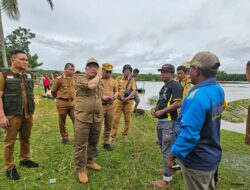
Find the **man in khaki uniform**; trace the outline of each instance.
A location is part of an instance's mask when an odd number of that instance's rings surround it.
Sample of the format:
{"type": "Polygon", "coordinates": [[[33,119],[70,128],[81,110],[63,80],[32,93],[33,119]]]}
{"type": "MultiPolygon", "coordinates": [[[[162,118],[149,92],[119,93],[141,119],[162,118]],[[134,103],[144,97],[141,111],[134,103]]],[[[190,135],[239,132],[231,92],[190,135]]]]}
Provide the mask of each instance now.
{"type": "Polygon", "coordinates": [[[131,100],[134,95],[136,91],[136,87],[134,79],[129,77],[132,71],[132,67],[129,65],[124,65],[123,70],[123,75],[118,77],[117,78],[116,80],[118,88],[118,98],[115,102],[115,109],[114,122],[113,126],[111,130],[110,139],[110,143],[112,143],[116,137],[117,135],[117,130],[119,125],[120,119],[122,113],[124,114],[125,124],[125,126],[122,135],[124,142],[127,142],[128,131],[130,127],[131,118],[132,104],[132,100],[131,100]]]}
{"type": "Polygon", "coordinates": [[[77,78],[76,87],[76,95],[75,118],[75,124],[74,122],[75,129],[74,133],[75,139],[75,145],[74,158],[79,181],[84,184],[88,182],[88,177],[86,167],[93,169],[95,171],[101,170],[101,166],[94,162],[93,158],[97,153],[97,147],[101,129],[102,105],[103,85],[101,81],[102,74],[102,70],[99,65],[96,59],[92,58],[87,61],[85,69],[86,74],[77,78]]]}
{"type": "Polygon", "coordinates": [[[75,97],[75,78],[73,77],[74,71],[75,69],[73,64],[68,62],[65,66],[63,75],[57,77],[54,81],[52,87],[52,92],[51,90],[52,95],[56,98],[56,104],[58,113],[59,127],[63,145],[68,143],[68,134],[65,126],[67,114],[71,119],[74,124],[74,117],[75,97]]]}
{"type": "Polygon", "coordinates": [[[103,116],[104,124],[104,128],[103,139],[104,141],[103,148],[107,150],[107,151],[111,151],[112,149],[109,143],[109,137],[111,129],[113,124],[115,109],[114,104],[113,102],[118,95],[116,81],[110,77],[112,72],[113,67],[111,64],[107,63],[103,64],[102,65],[102,78],[103,86],[102,107],[103,116]]]}
{"type": "Polygon", "coordinates": [[[11,52],[11,67],[8,69],[0,73],[0,128],[3,128],[5,131],[5,137],[3,147],[3,154],[4,168],[6,172],[7,177],[12,180],[16,180],[21,179],[15,167],[14,160],[14,147],[18,132],[19,133],[20,145],[20,165],[24,167],[30,168],[34,168],[39,166],[38,164],[30,160],[30,142],[31,130],[33,122],[33,115],[35,107],[34,98],[33,92],[34,84],[31,74],[25,72],[28,67],[28,61],[27,56],[25,52],[21,50],[15,50],[11,52]]]}

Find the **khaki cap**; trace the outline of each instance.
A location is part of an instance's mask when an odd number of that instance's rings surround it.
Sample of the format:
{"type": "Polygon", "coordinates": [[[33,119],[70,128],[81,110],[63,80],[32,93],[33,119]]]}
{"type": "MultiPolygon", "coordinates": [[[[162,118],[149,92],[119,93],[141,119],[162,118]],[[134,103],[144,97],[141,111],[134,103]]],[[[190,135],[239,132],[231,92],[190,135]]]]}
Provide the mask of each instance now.
{"type": "Polygon", "coordinates": [[[193,58],[190,63],[190,65],[198,68],[204,70],[217,70],[220,65],[220,62],[218,58],[215,54],[208,52],[198,52],[193,58]]]}
{"type": "Polygon", "coordinates": [[[181,64],[181,65],[187,68],[188,70],[190,67],[190,62],[188,61],[184,62],[181,64]]]}
{"type": "Polygon", "coordinates": [[[111,71],[112,73],[113,67],[112,65],[108,63],[104,63],[103,65],[102,63],[102,68],[106,70],[107,71],[111,71]]]}
{"type": "Polygon", "coordinates": [[[98,66],[99,68],[99,64],[98,61],[94,58],[89,58],[86,63],[86,67],[90,64],[94,64],[98,66]]]}

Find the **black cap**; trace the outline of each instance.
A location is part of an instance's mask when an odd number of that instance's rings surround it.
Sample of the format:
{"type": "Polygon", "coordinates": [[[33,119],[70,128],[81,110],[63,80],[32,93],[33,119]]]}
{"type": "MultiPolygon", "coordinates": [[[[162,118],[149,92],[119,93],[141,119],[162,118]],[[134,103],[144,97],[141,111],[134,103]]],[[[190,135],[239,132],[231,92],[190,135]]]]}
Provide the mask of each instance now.
{"type": "Polygon", "coordinates": [[[173,73],[175,72],[175,67],[173,65],[169,64],[165,64],[161,67],[162,68],[157,70],[159,71],[163,71],[161,70],[166,71],[173,73]]]}
{"type": "Polygon", "coordinates": [[[122,72],[124,73],[125,69],[129,69],[132,73],[132,69],[131,65],[127,64],[123,66],[123,68],[122,72]]]}

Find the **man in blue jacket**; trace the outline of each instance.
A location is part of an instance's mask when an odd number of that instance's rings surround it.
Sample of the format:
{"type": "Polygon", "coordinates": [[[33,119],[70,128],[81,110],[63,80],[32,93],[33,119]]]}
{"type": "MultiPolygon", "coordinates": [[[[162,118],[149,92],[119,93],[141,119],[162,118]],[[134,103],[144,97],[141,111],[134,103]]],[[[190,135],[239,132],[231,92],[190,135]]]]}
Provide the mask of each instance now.
{"type": "Polygon", "coordinates": [[[217,56],[209,52],[199,52],[194,57],[191,62],[190,74],[191,82],[195,85],[189,92],[182,105],[178,120],[177,121],[176,128],[179,133],[175,142],[172,146],[166,163],[169,168],[172,168],[176,158],[180,160],[182,164],[182,171],[184,179],[185,189],[188,190],[211,190],[215,189],[214,180],[214,174],[218,166],[221,159],[221,154],[222,152],[220,144],[220,128],[221,114],[225,98],[223,89],[221,87],[216,81],[215,77],[220,64],[220,62],[217,56]]]}

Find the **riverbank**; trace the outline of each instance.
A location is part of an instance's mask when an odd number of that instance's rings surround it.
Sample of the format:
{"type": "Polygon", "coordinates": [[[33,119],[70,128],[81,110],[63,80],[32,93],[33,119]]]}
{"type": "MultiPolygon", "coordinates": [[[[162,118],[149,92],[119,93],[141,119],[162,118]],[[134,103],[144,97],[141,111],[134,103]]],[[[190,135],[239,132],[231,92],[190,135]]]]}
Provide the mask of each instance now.
{"type": "MultiPolygon", "coordinates": [[[[61,144],[59,132],[57,125],[57,114],[55,105],[55,101],[42,98],[36,108],[34,119],[34,126],[32,132],[31,145],[31,158],[40,163],[40,167],[36,169],[29,169],[23,168],[18,165],[19,146],[19,142],[16,142],[15,153],[15,163],[17,163],[17,169],[21,176],[21,180],[14,182],[7,180],[2,171],[0,175],[0,189],[51,189],[74,190],[78,189],[89,190],[107,190],[147,190],[154,189],[150,184],[151,180],[160,179],[163,177],[155,173],[154,169],[163,166],[160,150],[156,142],[156,132],[155,128],[156,120],[150,116],[149,111],[143,116],[133,116],[132,121],[132,126],[129,132],[129,142],[124,144],[121,137],[124,122],[122,119],[114,151],[110,152],[105,151],[102,147],[102,137],[100,139],[96,161],[103,166],[103,170],[99,172],[94,172],[89,170],[90,183],[86,185],[80,184],[75,174],[73,155],[73,126],[68,120],[67,124],[70,140],[70,144],[66,145],[61,144]],[[56,183],[52,185],[49,182],[50,179],[56,179],[56,183]]],[[[219,182],[217,190],[239,189],[244,190],[250,189],[250,147],[244,144],[244,135],[238,133],[222,130],[221,135],[221,142],[223,151],[223,155],[219,171],[219,182]]],[[[173,185],[173,189],[178,190],[183,190],[183,181],[181,173],[179,172],[174,175],[173,185]]],[[[0,164],[2,165],[3,161],[1,155],[0,164]]],[[[3,143],[1,139],[0,146],[2,147],[3,143]]]]}
{"type": "Polygon", "coordinates": [[[221,120],[221,129],[227,130],[230,131],[239,133],[244,134],[246,134],[246,122],[240,123],[234,123],[223,120],[221,120]]]}

